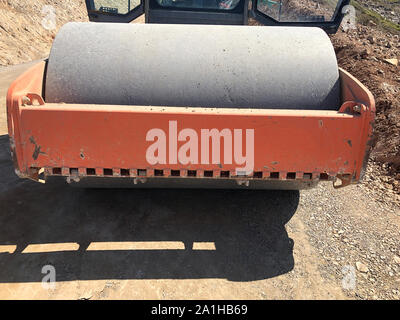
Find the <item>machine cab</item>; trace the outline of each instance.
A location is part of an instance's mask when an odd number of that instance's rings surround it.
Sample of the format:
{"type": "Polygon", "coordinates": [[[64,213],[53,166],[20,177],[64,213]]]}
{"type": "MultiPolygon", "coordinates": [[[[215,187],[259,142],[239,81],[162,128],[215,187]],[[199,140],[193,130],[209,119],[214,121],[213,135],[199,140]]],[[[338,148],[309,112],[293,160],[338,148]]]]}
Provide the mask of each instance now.
{"type": "Polygon", "coordinates": [[[350,0],[261,0],[142,0],[86,0],[89,19],[95,22],[114,22],[129,23],[144,13],[146,23],[187,24],[210,24],[233,25],[248,25],[249,17],[255,19],[259,24],[273,26],[301,26],[320,27],[328,33],[335,33],[341,23],[344,16],[349,10],[345,10],[349,4],[350,0]]]}

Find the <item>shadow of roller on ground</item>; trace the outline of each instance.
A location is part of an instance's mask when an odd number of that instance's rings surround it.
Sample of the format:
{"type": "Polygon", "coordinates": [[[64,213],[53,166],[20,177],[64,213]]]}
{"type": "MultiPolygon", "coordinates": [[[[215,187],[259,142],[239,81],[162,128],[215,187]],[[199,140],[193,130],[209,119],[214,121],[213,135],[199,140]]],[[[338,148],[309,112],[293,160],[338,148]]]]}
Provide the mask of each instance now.
{"type": "Polygon", "coordinates": [[[61,183],[42,184],[20,179],[14,174],[10,157],[8,135],[0,137],[0,246],[17,245],[14,253],[0,253],[0,282],[39,282],[45,276],[41,272],[43,265],[54,265],[57,281],[112,279],[182,279],[221,278],[233,281],[249,281],[271,278],[288,272],[294,268],[293,249],[293,240],[288,237],[285,226],[296,211],[299,201],[299,191],[273,191],[162,189],[77,189],[61,183]],[[87,251],[92,242],[102,242],[106,247],[108,242],[130,242],[134,241],[182,241],[185,245],[184,250],[111,250],[87,251]],[[32,244],[67,243],[79,243],[78,251],[67,251],[36,253],[25,253],[23,249],[32,244]],[[192,250],[193,242],[214,242],[216,250],[192,250]]]}

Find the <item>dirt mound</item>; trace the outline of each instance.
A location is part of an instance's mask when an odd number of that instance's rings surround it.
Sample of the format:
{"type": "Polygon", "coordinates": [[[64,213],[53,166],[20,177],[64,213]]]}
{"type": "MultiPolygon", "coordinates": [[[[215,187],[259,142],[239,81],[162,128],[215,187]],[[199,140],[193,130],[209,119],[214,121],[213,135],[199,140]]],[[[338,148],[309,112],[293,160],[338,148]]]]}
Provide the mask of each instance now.
{"type": "Polygon", "coordinates": [[[359,25],[357,29],[347,33],[340,31],[331,38],[335,48],[340,66],[351,73],[370,89],[374,96],[376,101],[377,114],[375,128],[374,147],[370,158],[377,163],[382,171],[381,180],[389,188],[400,194],[400,77],[399,66],[394,65],[396,59],[400,58],[398,55],[400,47],[399,35],[379,31],[372,27],[359,25]]]}
{"type": "Polygon", "coordinates": [[[87,16],[85,2],[81,0],[38,0],[32,1],[10,0],[0,0],[0,65],[4,65],[17,64],[45,57],[49,52],[53,40],[59,28],[68,21],[87,21],[87,16]]]}

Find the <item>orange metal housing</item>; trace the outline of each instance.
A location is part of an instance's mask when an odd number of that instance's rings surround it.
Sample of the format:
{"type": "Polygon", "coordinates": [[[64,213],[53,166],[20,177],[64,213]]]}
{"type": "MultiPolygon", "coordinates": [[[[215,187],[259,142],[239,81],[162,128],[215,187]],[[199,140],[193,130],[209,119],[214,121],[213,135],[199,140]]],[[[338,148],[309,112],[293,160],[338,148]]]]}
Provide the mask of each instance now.
{"type": "MultiPolygon", "coordinates": [[[[65,177],[68,182],[81,180],[87,177],[123,178],[133,184],[154,178],[164,179],[165,182],[185,179],[230,180],[248,186],[251,181],[266,181],[278,180],[285,184],[294,181],[342,180],[340,187],[359,181],[369,152],[375,112],[375,103],[372,95],[361,83],[344,70],[340,70],[343,103],[339,111],[278,110],[164,107],[101,105],[60,104],[45,103],[42,97],[45,68],[45,62],[40,62],[17,79],[10,87],[7,96],[8,127],[12,154],[17,174],[21,177],[39,180],[42,172],[44,177],[55,176],[65,177]],[[237,165],[220,163],[210,164],[162,164],[150,165],[146,160],[146,150],[154,142],[146,141],[147,132],[156,127],[168,132],[169,121],[177,121],[178,129],[191,128],[200,135],[201,129],[254,129],[254,171],[248,176],[238,176],[235,171],[237,165]]],[[[178,141],[178,147],[184,143],[178,141]]],[[[301,188],[294,184],[292,188],[301,188]]]]}

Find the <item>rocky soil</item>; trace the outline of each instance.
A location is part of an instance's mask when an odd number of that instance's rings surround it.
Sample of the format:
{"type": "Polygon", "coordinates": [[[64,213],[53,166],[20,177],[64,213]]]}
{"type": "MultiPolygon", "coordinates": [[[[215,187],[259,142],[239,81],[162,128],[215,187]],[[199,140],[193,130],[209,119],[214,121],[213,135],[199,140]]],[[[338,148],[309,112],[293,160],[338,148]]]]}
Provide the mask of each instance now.
{"type": "Polygon", "coordinates": [[[0,65],[8,65],[17,64],[42,58],[48,55],[53,40],[59,28],[68,21],[87,21],[87,16],[85,2],[81,0],[38,0],[32,1],[10,0],[0,0],[0,65]]]}
{"type": "Polygon", "coordinates": [[[354,75],[372,91],[376,101],[377,115],[376,119],[374,145],[371,160],[375,164],[367,180],[374,187],[386,187],[389,194],[394,193],[400,194],[400,76],[400,66],[396,64],[399,58],[400,46],[398,34],[378,30],[373,24],[368,26],[358,25],[356,30],[351,30],[346,33],[341,30],[332,38],[340,66],[354,75]]]}
{"type": "Polygon", "coordinates": [[[400,0],[358,0],[359,4],[360,3],[367,8],[379,14],[383,17],[395,23],[400,24],[400,0]]]}
{"type": "MultiPolygon", "coordinates": [[[[370,188],[367,182],[359,185],[340,190],[336,190],[326,185],[320,185],[316,188],[301,193],[299,209],[296,213],[305,224],[305,232],[311,245],[322,260],[318,265],[318,271],[326,281],[334,279],[337,284],[353,278],[354,283],[348,282],[342,288],[344,293],[351,299],[400,299],[400,206],[390,201],[385,190],[370,188]]],[[[290,231],[293,221],[289,221],[287,226],[290,231]]]]}

